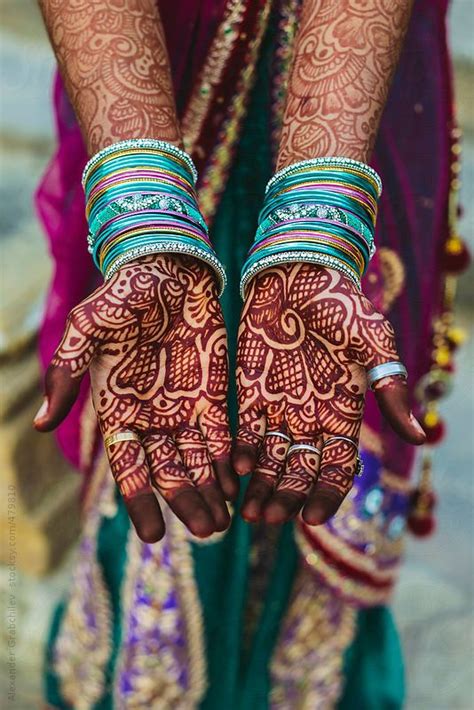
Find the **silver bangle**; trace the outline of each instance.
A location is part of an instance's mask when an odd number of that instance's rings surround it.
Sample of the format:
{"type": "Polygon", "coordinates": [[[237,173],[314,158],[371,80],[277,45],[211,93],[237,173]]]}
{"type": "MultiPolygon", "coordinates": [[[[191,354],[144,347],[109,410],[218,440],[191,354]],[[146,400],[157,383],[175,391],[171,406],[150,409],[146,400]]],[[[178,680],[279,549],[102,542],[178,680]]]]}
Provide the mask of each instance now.
{"type": "Polygon", "coordinates": [[[93,155],[84,168],[82,176],[82,186],[84,187],[89,175],[89,173],[101,159],[120,150],[148,149],[152,149],[173,155],[180,159],[188,168],[192,176],[193,184],[196,184],[198,177],[197,171],[193,161],[190,155],[173,144],[162,140],[146,138],[128,139],[111,144],[93,155]]]}
{"type": "Polygon", "coordinates": [[[401,375],[406,379],[408,374],[405,366],[400,361],[392,361],[378,365],[370,369],[367,373],[367,379],[368,385],[371,389],[375,382],[388,376],[401,375]]]}
{"type": "Polygon", "coordinates": [[[291,444],[291,438],[285,434],[281,432],[277,431],[270,431],[266,432],[265,437],[269,437],[271,436],[283,439],[284,440],[291,444]]]}
{"type": "Polygon", "coordinates": [[[321,450],[318,448],[312,445],[308,444],[295,444],[290,447],[290,448],[287,455],[289,456],[293,453],[297,451],[309,451],[318,455],[321,455],[321,450]]]}
{"type": "Polygon", "coordinates": [[[217,277],[218,283],[218,295],[221,296],[225,288],[227,280],[225,270],[218,258],[211,252],[197,246],[185,244],[177,241],[169,241],[157,239],[157,242],[132,248],[119,256],[112,263],[103,277],[107,282],[122,266],[142,256],[154,254],[181,254],[195,257],[208,264],[213,270],[217,277]]]}
{"type": "Polygon", "coordinates": [[[277,172],[269,181],[266,188],[265,194],[268,192],[274,183],[291,174],[307,167],[310,168],[312,167],[339,166],[343,168],[356,168],[361,172],[374,181],[377,187],[378,197],[380,197],[382,190],[382,182],[380,177],[376,171],[366,164],[359,161],[341,156],[329,156],[325,157],[306,159],[289,165],[277,172]]]}
{"type": "Polygon", "coordinates": [[[262,257],[259,261],[255,262],[251,267],[245,270],[241,278],[240,285],[240,294],[243,300],[245,300],[245,293],[247,285],[254,277],[258,273],[266,269],[276,265],[288,263],[312,263],[339,271],[348,277],[360,291],[361,286],[360,281],[351,269],[344,264],[341,260],[334,256],[311,251],[296,251],[280,252],[262,257]]]}

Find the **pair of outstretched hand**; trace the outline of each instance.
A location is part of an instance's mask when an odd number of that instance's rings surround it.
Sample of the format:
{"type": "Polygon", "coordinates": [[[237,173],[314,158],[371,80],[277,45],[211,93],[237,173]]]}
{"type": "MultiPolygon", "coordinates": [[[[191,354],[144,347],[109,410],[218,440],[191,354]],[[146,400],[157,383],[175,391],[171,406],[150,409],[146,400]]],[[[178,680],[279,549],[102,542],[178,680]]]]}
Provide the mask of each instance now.
{"type": "MultiPolygon", "coordinates": [[[[397,359],[392,327],[346,277],[335,271],[306,264],[283,265],[260,273],[249,286],[239,329],[237,376],[240,426],[232,448],[227,411],[228,365],[226,331],[213,276],[205,265],[193,258],[164,255],[146,257],[125,266],[70,313],[65,333],[45,377],[45,406],[35,420],[37,430],[51,431],[65,418],[78,394],[81,377],[90,369],[94,405],[104,439],[120,430],[136,433],[140,441],[122,441],[107,447],[111,469],[140,539],[149,542],[160,540],[166,530],[154,487],[195,536],[204,537],[227,528],[230,521],[226,500],[234,500],[238,493],[238,476],[253,472],[241,511],[248,521],[285,522],[301,511],[306,523],[321,524],[334,514],[351,487],[356,468],[358,439],[367,385],[365,371],[381,363],[397,359]],[[290,443],[313,447],[289,451],[290,443]]],[[[386,418],[403,438],[415,444],[423,442],[424,434],[409,410],[405,380],[394,377],[379,381],[375,394],[386,418]]]]}

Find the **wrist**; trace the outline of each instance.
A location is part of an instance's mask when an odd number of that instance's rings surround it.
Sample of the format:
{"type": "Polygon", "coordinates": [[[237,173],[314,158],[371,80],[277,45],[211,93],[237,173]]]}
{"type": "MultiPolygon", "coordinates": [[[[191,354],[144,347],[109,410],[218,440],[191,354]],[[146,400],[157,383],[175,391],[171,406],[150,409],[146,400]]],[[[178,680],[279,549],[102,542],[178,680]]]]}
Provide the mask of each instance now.
{"type": "Polygon", "coordinates": [[[105,149],[91,159],[84,170],[83,183],[86,195],[86,213],[90,227],[89,248],[95,263],[107,280],[126,264],[152,254],[173,254],[193,257],[202,261],[215,271],[222,292],[225,282],[225,272],[213,249],[205,222],[198,207],[195,189],[197,172],[191,157],[172,144],[150,139],[121,141],[105,149]]]}
{"type": "Polygon", "coordinates": [[[335,157],[307,160],[291,165],[276,173],[268,183],[254,243],[249,252],[242,271],[241,288],[242,296],[251,279],[265,268],[284,263],[306,262],[340,271],[359,288],[361,279],[375,250],[374,236],[378,199],[381,193],[381,181],[376,172],[369,166],[347,158],[335,157]]]}

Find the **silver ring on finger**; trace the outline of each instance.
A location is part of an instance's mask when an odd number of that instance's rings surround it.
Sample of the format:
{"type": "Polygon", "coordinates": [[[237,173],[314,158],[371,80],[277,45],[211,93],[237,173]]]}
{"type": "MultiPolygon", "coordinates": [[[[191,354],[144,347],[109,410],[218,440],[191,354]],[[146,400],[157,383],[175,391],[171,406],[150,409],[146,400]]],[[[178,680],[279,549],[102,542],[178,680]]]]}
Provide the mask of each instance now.
{"type": "Polygon", "coordinates": [[[270,436],[283,439],[284,440],[291,444],[291,438],[282,432],[276,431],[270,431],[266,432],[265,437],[270,437],[270,436]]]}
{"type": "Polygon", "coordinates": [[[367,379],[368,385],[372,390],[374,384],[379,380],[389,376],[400,375],[406,379],[408,375],[406,367],[400,361],[390,361],[376,366],[367,371],[367,379]]]}
{"type": "Polygon", "coordinates": [[[326,446],[330,443],[334,441],[344,441],[350,444],[356,448],[357,452],[357,458],[356,463],[355,476],[360,477],[363,475],[364,467],[364,463],[359,453],[358,446],[353,440],[348,437],[342,436],[336,436],[328,439],[324,442],[324,446],[326,446]]]}
{"type": "Polygon", "coordinates": [[[287,456],[289,456],[293,453],[299,451],[309,451],[318,455],[319,457],[321,454],[321,450],[315,446],[310,444],[294,444],[289,448],[287,456]]]}
{"type": "Polygon", "coordinates": [[[353,446],[358,450],[358,445],[351,438],[343,436],[333,436],[335,437],[331,437],[324,442],[324,447],[325,447],[330,443],[334,441],[338,441],[338,440],[347,442],[353,446]]]}
{"type": "Polygon", "coordinates": [[[356,463],[355,476],[360,477],[363,475],[364,469],[364,463],[360,455],[358,454],[356,463]]]}

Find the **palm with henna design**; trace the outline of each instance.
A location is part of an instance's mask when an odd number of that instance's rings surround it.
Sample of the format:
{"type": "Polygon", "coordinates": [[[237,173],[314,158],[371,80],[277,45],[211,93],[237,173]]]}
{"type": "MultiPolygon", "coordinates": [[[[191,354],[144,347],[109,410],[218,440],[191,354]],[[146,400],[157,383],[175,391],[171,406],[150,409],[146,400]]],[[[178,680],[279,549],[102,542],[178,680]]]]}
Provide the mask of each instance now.
{"type": "MultiPolygon", "coordinates": [[[[266,270],[256,276],[249,286],[240,325],[237,361],[237,377],[239,404],[239,428],[234,455],[234,466],[241,475],[254,471],[243,502],[242,513],[248,521],[256,521],[263,517],[269,523],[281,523],[295,516],[301,508],[304,521],[314,525],[325,522],[334,514],[351,487],[356,470],[358,442],[367,386],[366,371],[379,364],[398,359],[392,326],[356,288],[348,278],[338,272],[308,264],[289,264],[266,270]],[[297,447],[291,451],[290,441],[297,447]]],[[[404,439],[415,444],[423,443],[424,434],[409,409],[406,381],[399,377],[387,377],[375,384],[375,395],[381,410],[396,432],[404,439]]]]}
{"type": "Polygon", "coordinates": [[[145,257],[124,267],[71,312],[64,337],[46,374],[47,412],[34,423],[39,431],[50,431],[63,420],[76,398],[82,376],[90,369],[94,405],[104,439],[116,432],[133,432],[140,440],[116,442],[107,448],[112,472],[140,538],[148,543],[160,539],[166,530],[154,488],[158,490],[174,512],[196,536],[205,537],[228,526],[230,518],[224,498],[232,499],[237,495],[238,485],[230,464],[230,438],[226,402],[228,379],[227,337],[213,276],[203,263],[190,258],[163,255],[145,257]]]}

